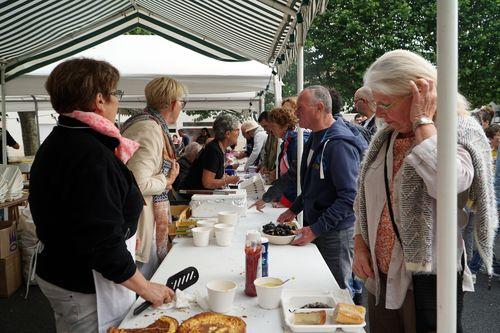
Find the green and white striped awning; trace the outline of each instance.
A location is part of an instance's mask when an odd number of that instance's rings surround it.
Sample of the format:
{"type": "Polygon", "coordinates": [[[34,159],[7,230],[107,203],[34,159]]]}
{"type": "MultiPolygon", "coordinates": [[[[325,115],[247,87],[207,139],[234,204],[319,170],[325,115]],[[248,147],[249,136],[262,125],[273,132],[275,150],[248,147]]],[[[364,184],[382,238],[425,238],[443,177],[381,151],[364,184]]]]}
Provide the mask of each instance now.
{"type": "Polygon", "coordinates": [[[276,67],[278,73],[282,77],[294,60],[298,44],[305,39],[306,33],[316,15],[324,11],[329,0],[108,0],[34,0],[30,1],[0,0],[0,64],[5,67],[5,77],[6,81],[55,61],[69,56],[138,27],[144,28],[156,34],[209,56],[225,61],[242,61],[251,59],[276,67]]]}

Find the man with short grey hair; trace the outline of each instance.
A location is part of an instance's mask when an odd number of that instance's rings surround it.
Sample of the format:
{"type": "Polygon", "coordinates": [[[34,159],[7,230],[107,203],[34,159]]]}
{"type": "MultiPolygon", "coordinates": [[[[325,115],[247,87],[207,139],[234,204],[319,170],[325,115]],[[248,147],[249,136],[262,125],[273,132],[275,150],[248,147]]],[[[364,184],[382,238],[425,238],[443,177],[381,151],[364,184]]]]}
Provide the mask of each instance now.
{"type": "Polygon", "coordinates": [[[356,91],[354,97],[354,106],[357,112],[365,116],[367,119],[360,124],[369,131],[371,138],[377,130],[376,120],[375,115],[375,109],[374,105],[372,92],[369,87],[363,86],[356,91]]]}
{"type": "Polygon", "coordinates": [[[353,204],[356,193],[356,183],[360,161],[367,145],[365,140],[357,128],[340,117],[333,117],[332,112],[332,101],[328,90],[321,86],[312,86],[304,90],[298,97],[296,114],[299,119],[299,126],[313,131],[304,147],[300,169],[302,193],[297,198],[289,209],[279,216],[278,222],[285,222],[293,220],[301,211],[304,215],[304,226],[295,232],[298,236],[292,244],[297,245],[304,245],[314,241],[341,288],[348,288],[352,267],[354,220],[353,204]]]}

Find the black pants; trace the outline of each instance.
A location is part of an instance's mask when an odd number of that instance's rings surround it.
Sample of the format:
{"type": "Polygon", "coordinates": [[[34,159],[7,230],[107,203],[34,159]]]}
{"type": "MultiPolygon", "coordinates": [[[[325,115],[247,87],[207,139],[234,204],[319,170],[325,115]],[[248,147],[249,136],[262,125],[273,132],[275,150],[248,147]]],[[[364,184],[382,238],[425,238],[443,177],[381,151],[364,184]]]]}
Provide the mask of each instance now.
{"type": "MultiPolygon", "coordinates": [[[[417,333],[425,333],[437,331],[437,279],[436,275],[413,275],[413,290],[415,302],[416,322],[417,333]]],[[[462,328],[461,319],[463,307],[463,302],[464,292],[462,287],[463,273],[457,273],[457,333],[462,333],[462,328]]]]}

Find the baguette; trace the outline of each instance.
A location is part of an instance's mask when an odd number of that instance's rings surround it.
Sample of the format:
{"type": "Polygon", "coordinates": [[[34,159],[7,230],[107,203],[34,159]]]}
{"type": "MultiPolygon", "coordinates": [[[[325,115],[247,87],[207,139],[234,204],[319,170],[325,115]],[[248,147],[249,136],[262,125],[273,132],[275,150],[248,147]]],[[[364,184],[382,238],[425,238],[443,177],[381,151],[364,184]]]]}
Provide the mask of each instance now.
{"type": "Polygon", "coordinates": [[[362,324],[365,320],[366,309],[362,306],[352,305],[354,304],[338,303],[334,311],[333,317],[334,321],[340,324],[362,324]]]}

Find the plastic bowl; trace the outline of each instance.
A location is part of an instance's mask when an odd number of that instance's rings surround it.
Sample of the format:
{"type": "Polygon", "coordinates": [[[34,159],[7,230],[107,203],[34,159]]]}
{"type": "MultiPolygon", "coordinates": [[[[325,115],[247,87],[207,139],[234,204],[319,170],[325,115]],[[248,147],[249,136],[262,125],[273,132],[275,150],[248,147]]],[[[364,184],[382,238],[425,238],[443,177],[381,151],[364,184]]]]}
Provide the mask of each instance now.
{"type": "Polygon", "coordinates": [[[283,236],[279,236],[271,235],[264,233],[261,229],[261,235],[264,237],[268,238],[268,239],[271,244],[280,245],[287,245],[291,243],[295,237],[295,235],[283,236]]]}

